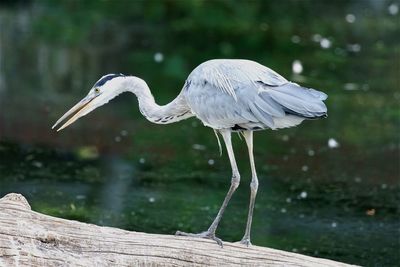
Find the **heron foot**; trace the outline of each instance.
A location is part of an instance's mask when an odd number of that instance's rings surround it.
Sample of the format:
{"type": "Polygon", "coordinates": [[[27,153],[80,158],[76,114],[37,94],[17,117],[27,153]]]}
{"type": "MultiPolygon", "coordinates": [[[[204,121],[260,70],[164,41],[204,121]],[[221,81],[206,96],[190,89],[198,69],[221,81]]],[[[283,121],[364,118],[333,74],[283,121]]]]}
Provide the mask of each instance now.
{"type": "Polygon", "coordinates": [[[248,247],[252,245],[250,241],[250,238],[243,238],[239,243],[247,246],[248,247]]]}
{"type": "Polygon", "coordinates": [[[222,249],[223,245],[222,241],[220,238],[216,237],[214,232],[211,232],[207,231],[195,234],[196,233],[189,233],[178,231],[174,234],[177,236],[186,236],[193,237],[204,238],[214,240],[222,249]]]}

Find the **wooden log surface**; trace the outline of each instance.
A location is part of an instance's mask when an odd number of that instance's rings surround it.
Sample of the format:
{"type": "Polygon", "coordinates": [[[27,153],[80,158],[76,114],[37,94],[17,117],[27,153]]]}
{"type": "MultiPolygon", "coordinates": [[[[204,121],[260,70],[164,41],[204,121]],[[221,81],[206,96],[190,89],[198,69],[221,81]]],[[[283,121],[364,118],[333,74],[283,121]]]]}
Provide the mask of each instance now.
{"type": "Polygon", "coordinates": [[[214,241],[203,239],[134,232],[109,227],[105,227],[69,220],[52,217],[32,211],[26,199],[20,194],[11,193],[0,199],[0,266],[350,266],[343,263],[257,246],[247,247],[237,243],[224,242],[224,248],[219,247],[214,241]]]}

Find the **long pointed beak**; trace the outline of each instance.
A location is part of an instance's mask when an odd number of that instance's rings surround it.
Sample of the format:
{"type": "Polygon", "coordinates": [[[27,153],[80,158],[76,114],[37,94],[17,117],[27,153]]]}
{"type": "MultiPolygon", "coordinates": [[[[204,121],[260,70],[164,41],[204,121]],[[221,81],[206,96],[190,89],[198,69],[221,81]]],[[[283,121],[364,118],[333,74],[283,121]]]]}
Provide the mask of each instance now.
{"type": "Polygon", "coordinates": [[[59,119],[57,121],[52,127],[52,129],[53,129],[64,120],[71,115],[75,113],[71,118],[58,129],[57,128],[57,132],[65,128],[74,122],[81,117],[87,114],[86,111],[91,107],[90,103],[99,95],[94,95],[96,96],[88,96],[83,99],[75,105],[69,110],[59,119]]]}

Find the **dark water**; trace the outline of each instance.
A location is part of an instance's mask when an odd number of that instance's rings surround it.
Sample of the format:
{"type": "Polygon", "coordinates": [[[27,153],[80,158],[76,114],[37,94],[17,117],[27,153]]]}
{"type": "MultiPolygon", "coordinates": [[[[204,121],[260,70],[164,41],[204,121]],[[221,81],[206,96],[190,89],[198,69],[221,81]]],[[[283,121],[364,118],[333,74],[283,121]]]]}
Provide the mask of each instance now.
{"type": "MultiPolygon", "coordinates": [[[[138,231],[172,234],[177,230],[196,232],[205,230],[214,218],[229,186],[231,173],[225,151],[220,158],[213,132],[194,119],[167,126],[153,125],[140,117],[134,96],[124,95],[79,121],[61,133],[54,133],[50,128],[53,122],[84,95],[98,77],[108,72],[125,72],[137,74],[148,81],[160,103],[166,103],[177,94],[191,68],[207,58],[228,57],[251,58],[271,67],[292,80],[329,93],[328,105],[329,116],[326,120],[308,121],[293,129],[255,133],[255,154],[260,183],[253,222],[253,244],[270,247],[367,266],[397,266],[400,259],[399,121],[399,3],[395,1],[343,1],[335,7],[320,4],[316,1],[283,1],[281,6],[256,2],[250,5],[243,4],[237,24],[225,26],[226,10],[236,11],[228,2],[216,2],[204,10],[193,2],[187,6],[174,1],[171,5],[152,4],[148,6],[138,3],[131,15],[116,15],[96,2],[88,10],[72,14],[79,2],[54,7],[51,2],[41,1],[27,5],[13,4],[0,7],[0,197],[9,192],[22,193],[27,197],[34,210],[60,217],[138,231]],[[218,44],[216,49],[211,46],[199,47],[201,43],[211,39],[218,44]],[[122,25],[128,29],[130,34],[117,30],[122,25]],[[267,16],[260,12],[253,5],[272,14],[267,16]],[[64,23],[54,26],[54,16],[64,23]],[[142,18],[139,14],[140,7],[145,11],[142,18]],[[282,17],[283,8],[289,17],[282,17]],[[162,24],[158,21],[174,21],[162,24]]],[[[239,241],[244,233],[249,196],[250,171],[245,144],[235,136],[234,146],[242,180],[221,222],[217,235],[227,241],[239,241]]],[[[114,10],[124,10],[117,3],[114,10]]]]}

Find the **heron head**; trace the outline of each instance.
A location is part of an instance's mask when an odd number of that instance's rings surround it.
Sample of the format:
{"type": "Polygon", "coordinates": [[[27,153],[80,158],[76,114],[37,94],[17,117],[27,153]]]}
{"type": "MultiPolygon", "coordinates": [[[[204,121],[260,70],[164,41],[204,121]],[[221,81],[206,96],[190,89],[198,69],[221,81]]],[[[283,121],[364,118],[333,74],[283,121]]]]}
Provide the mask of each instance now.
{"type": "Polygon", "coordinates": [[[93,86],[90,90],[86,97],[85,97],[79,102],[64,114],[52,127],[53,129],[60,123],[65,119],[70,118],[56,131],[60,131],[80,118],[86,115],[95,109],[107,103],[112,99],[124,91],[125,86],[126,78],[129,77],[122,74],[109,74],[100,78],[93,86]]]}

